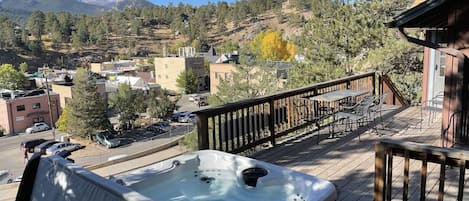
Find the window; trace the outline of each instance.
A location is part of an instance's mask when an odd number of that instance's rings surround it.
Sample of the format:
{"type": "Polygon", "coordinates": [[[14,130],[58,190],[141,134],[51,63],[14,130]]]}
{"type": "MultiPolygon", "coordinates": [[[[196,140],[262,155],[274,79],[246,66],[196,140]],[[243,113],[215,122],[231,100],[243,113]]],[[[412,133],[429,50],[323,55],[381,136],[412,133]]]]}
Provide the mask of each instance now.
{"type": "Polygon", "coordinates": [[[17,111],[25,111],[25,106],[23,105],[20,105],[16,106],[17,111]]]}
{"type": "Polygon", "coordinates": [[[36,103],[32,105],[34,106],[31,108],[36,109],[42,108],[41,107],[40,103],[36,103]]]}
{"type": "Polygon", "coordinates": [[[440,69],[439,74],[440,76],[444,76],[445,74],[446,58],[446,54],[444,53],[440,53],[440,67],[439,71],[440,69]]]}
{"type": "Polygon", "coordinates": [[[168,79],[168,75],[166,75],[165,78],[168,79]]]}
{"type": "Polygon", "coordinates": [[[218,79],[218,75],[219,76],[217,71],[216,73],[215,71],[215,79],[218,79]]]}
{"type": "Polygon", "coordinates": [[[165,63],[165,69],[169,68],[168,67],[167,63],[166,65],[165,63]]]}

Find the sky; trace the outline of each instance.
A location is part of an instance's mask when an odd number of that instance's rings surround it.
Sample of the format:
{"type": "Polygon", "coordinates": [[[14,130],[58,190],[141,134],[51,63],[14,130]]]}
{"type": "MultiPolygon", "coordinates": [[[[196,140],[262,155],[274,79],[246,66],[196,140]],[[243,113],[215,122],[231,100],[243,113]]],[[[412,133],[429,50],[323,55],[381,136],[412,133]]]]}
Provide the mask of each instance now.
{"type": "Polygon", "coordinates": [[[198,6],[201,5],[205,5],[209,3],[207,2],[216,3],[222,1],[226,2],[231,3],[235,2],[237,0],[210,0],[212,1],[204,0],[148,0],[151,2],[158,5],[168,5],[169,3],[173,3],[171,4],[176,5],[180,3],[181,2],[186,4],[190,4],[198,6]]]}

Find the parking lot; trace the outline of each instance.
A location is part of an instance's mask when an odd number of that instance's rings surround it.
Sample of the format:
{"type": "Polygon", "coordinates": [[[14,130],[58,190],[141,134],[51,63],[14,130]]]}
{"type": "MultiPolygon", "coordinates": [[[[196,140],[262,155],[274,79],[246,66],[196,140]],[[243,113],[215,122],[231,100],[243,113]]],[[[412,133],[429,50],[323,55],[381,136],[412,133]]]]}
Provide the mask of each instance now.
{"type": "MultiPolygon", "coordinates": [[[[174,123],[168,132],[162,133],[155,133],[145,132],[138,130],[135,132],[129,132],[117,137],[122,137],[128,140],[118,147],[110,149],[84,139],[71,139],[71,142],[79,143],[85,146],[85,148],[75,151],[74,151],[70,157],[78,164],[85,167],[107,161],[110,158],[121,156],[129,155],[162,145],[175,139],[188,132],[192,131],[194,125],[190,124],[184,124],[174,123]]],[[[25,166],[24,153],[20,148],[20,143],[23,141],[39,138],[52,139],[52,130],[45,131],[31,134],[20,133],[19,135],[7,137],[0,137],[0,146],[2,149],[0,152],[0,170],[8,170],[12,173],[12,177],[15,178],[21,175],[25,166]]],[[[60,139],[60,136],[66,135],[65,133],[57,132],[56,139],[60,139]]],[[[32,157],[30,153],[28,157],[32,157]]]]}

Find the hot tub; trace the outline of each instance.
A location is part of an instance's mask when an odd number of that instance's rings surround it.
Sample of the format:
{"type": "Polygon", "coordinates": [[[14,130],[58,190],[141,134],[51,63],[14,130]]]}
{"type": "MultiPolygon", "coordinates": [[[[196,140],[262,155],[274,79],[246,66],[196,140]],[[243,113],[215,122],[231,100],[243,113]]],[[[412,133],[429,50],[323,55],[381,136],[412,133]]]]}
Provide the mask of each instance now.
{"type": "Polygon", "coordinates": [[[259,201],[265,200],[298,201],[331,201],[336,199],[336,191],[333,184],[325,180],[275,165],[249,158],[211,150],[204,150],[183,155],[121,175],[116,176],[113,180],[132,189],[153,200],[179,200],[183,201],[196,200],[203,201],[207,200],[244,201],[252,200],[259,201]]]}

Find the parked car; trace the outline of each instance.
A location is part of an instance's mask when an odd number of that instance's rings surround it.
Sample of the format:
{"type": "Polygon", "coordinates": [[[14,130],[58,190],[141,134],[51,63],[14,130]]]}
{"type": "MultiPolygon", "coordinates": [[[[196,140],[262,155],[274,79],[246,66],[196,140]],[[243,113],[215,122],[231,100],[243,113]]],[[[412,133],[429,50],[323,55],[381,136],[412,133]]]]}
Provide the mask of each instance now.
{"type": "Polygon", "coordinates": [[[170,123],[166,121],[163,121],[150,125],[156,127],[160,129],[165,132],[166,132],[170,131],[171,127],[170,123]]]}
{"type": "Polygon", "coordinates": [[[96,133],[96,139],[97,143],[102,145],[108,148],[111,148],[119,146],[121,142],[120,141],[119,139],[115,138],[115,136],[109,131],[105,131],[101,132],[100,131],[97,135],[96,133]]]}
{"type": "Polygon", "coordinates": [[[37,152],[41,153],[43,155],[47,154],[46,153],[46,149],[53,145],[54,144],[59,143],[58,141],[52,140],[48,140],[38,145],[34,148],[34,151],[37,152]]]}
{"type": "Polygon", "coordinates": [[[29,134],[31,133],[43,131],[51,129],[50,128],[46,123],[40,122],[41,123],[36,123],[32,126],[27,128],[25,131],[25,132],[29,134]]]}
{"type": "Polygon", "coordinates": [[[184,114],[189,113],[186,111],[182,111],[184,112],[177,112],[172,114],[171,117],[171,121],[175,121],[175,122],[179,121],[179,117],[184,114]]]}
{"type": "Polygon", "coordinates": [[[8,170],[0,170],[0,184],[8,184],[13,182],[12,175],[8,170]]]}
{"type": "Polygon", "coordinates": [[[53,145],[46,149],[46,154],[51,155],[55,154],[63,150],[67,150],[71,152],[72,152],[79,149],[83,148],[83,146],[79,144],[72,143],[66,142],[61,142],[59,143],[53,144],[53,145]]]}
{"type": "Polygon", "coordinates": [[[146,127],[145,130],[150,132],[152,133],[161,134],[159,133],[164,133],[164,131],[158,127],[154,126],[151,125],[151,126],[146,127]]]}
{"type": "Polygon", "coordinates": [[[197,100],[198,99],[198,95],[196,94],[191,94],[188,98],[189,101],[193,102],[197,100]]]}
{"type": "Polygon", "coordinates": [[[196,115],[191,113],[184,113],[186,114],[181,114],[183,115],[179,116],[178,122],[185,123],[194,122],[196,117],[196,115]]]}
{"type": "Polygon", "coordinates": [[[26,150],[31,153],[35,152],[34,151],[34,148],[44,142],[48,140],[44,139],[40,138],[42,139],[35,139],[23,141],[20,144],[20,146],[22,150],[26,150]]]}

